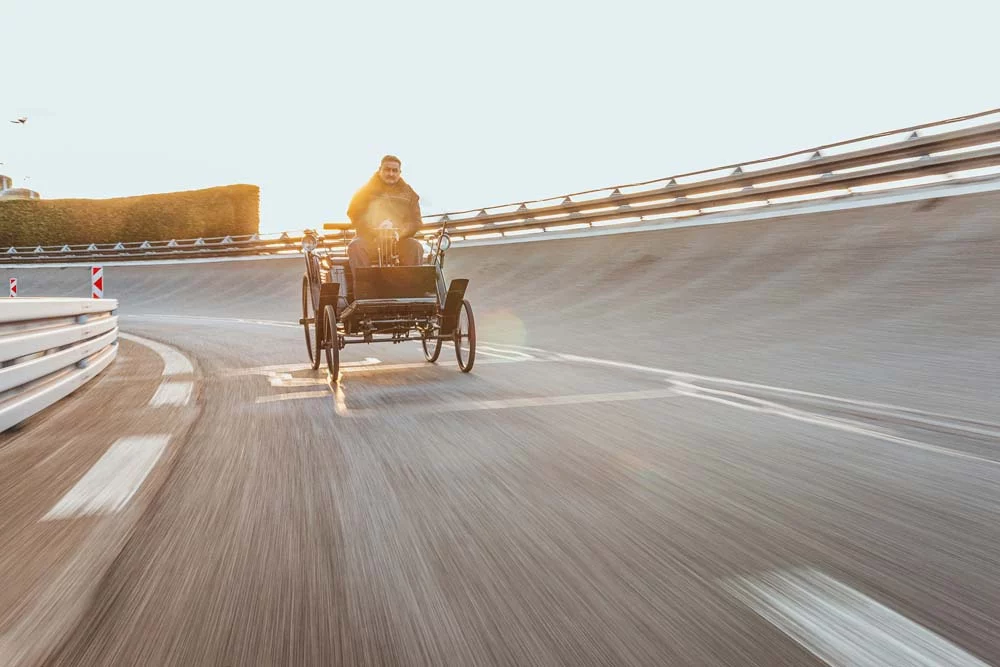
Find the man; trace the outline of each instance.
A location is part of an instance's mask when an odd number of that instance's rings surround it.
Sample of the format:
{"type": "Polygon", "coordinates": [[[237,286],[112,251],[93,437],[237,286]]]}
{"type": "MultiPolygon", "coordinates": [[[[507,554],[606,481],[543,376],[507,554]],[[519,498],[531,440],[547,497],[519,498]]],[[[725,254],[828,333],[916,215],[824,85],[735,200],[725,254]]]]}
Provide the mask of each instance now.
{"type": "Polygon", "coordinates": [[[382,158],[379,169],[362,188],[357,191],[350,202],[347,214],[358,235],[349,245],[347,251],[351,268],[369,267],[378,256],[378,227],[386,220],[391,220],[399,231],[397,250],[401,265],[418,265],[422,263],[424,248],[414,236],[421,226],[421,218],[418,194],[401,178],[401,161],[395,156],[387,155],[382,158]]]}

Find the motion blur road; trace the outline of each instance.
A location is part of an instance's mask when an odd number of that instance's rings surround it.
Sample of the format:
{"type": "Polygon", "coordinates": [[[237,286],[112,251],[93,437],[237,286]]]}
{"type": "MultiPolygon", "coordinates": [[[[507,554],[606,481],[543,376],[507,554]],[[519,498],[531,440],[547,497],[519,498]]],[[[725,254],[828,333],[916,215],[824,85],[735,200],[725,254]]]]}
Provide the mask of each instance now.
{"type": "MultiPolygon", "coordinates": [[[[425,364],[417,344],[348,347],[338,390],[308,368],[298,315],[301,258],[175,266],[105,267],[106,295],[120,299],[123,330],[174,346],[193,359],[200,375],[199,415],[179,448],[168,477],[100,586],[84,619],[49,661],[53,665],[1000,665],[1000,417],[1000,196],[987,194],[756,222],[453,250],[448,259],[448,277],[468,277],[481,341],[475,370],[461,375],[449,348],[436,365],[425,364]]],[[[22,294],[87,295],[86,269],[18,269],[22,294]]]]}

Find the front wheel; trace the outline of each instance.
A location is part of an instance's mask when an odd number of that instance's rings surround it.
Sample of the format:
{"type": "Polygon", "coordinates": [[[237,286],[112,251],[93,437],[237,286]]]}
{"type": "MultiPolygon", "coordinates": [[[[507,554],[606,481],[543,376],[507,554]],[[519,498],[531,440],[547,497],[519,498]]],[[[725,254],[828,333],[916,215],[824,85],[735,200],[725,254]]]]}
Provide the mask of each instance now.
{"type": "Polygon", "coordinates": [[[441,351],[443,343],[439,336],[440,332],[439,328],[435,327],[432,334],[436,337],[430,341],[426,335],[422,337],[422,345],[425,358],[427,362],[433,363],[437,361],[441,351]]]}
{"type": "Polygon", "coordinates": [[[471,305],[468,300],[463,300],[454,335],[454,342],[458,364],[461,371],[467,373],[472,370],[475,361],[476,343],[476,334],[475,323],[471,305]]]}
{"type": "MultiPolygon", "coordinates": [[[[312,369],[315,370],[319,369],[320,361],[318,351],[318,340],[320,336],[320,332],[316,328],[316,348],[314,348],[313,336],[310,327],[316,327],[315,321],[311,326],[308,322],[303,324],[306,345],[308,354],[312,369]]],[[[308,273],[304,273],[302,280],[302,321],[310,319],[310,311],[311,289],[310,281],[308,273]]]]}
{"type": "Polygon", "coordinates": [[[324,344],[326,361],[331,380],[331,383],[336,383],[339,376],[339,367],[340,361],[339,357],[340,347],[340,343],[337,330],[337,316],[334,307],[329,305],[325,307],[323,319],[324,325],[324,344]]]}

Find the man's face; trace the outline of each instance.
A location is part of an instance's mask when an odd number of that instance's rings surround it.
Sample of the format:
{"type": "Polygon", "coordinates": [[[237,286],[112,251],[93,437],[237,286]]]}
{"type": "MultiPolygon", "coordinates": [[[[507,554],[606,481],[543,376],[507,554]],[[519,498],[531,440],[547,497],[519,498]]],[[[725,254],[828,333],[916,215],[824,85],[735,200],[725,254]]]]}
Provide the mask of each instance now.
{"type": "Polygon", "coordinates": [[[401,174],[400,164],[393,161],[387,161],[381,165],[379,172],[381,179],[386,183],[392,185],[399,181],[401,174]]]}

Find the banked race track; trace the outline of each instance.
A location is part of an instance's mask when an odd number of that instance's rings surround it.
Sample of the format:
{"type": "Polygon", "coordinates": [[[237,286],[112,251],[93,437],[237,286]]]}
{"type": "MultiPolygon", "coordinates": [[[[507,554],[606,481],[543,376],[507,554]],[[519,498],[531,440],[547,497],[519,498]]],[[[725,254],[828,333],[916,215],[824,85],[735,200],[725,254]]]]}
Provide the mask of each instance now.
{"type": "MultiPolygon", "coordinates": [[[[299,315],[302,257],[105,267],[105,295],[119,300],[122,332],[170,347],[189,361],[191,422],[174,434],[157,489],[45,664],[66,665],[1000,665],[1000,207],[1000,193],[981,193],[664,230],[454,248],[448,256],[447,276],[469,278],[480,346],[474,372],[461,374],[448,348],[436,365],[424,363],[418,343],[347,347],[339,386],[308,367],[299,315]]],[[[61,407],[133,434],[162,432],[188,413],[167,419],[146,405],[171,360],[125,337],[115,368],[146,371],[109,372],[61,407]]],[[[23,296],[88,296],[88,267],[15,268],[23,296]]],[[[18,433],[19,442],[43,428],[77,429],[69,414],[50,411],[18,433]]],[[[57,499],[77,478],[54,477],[57,499]]]]}

